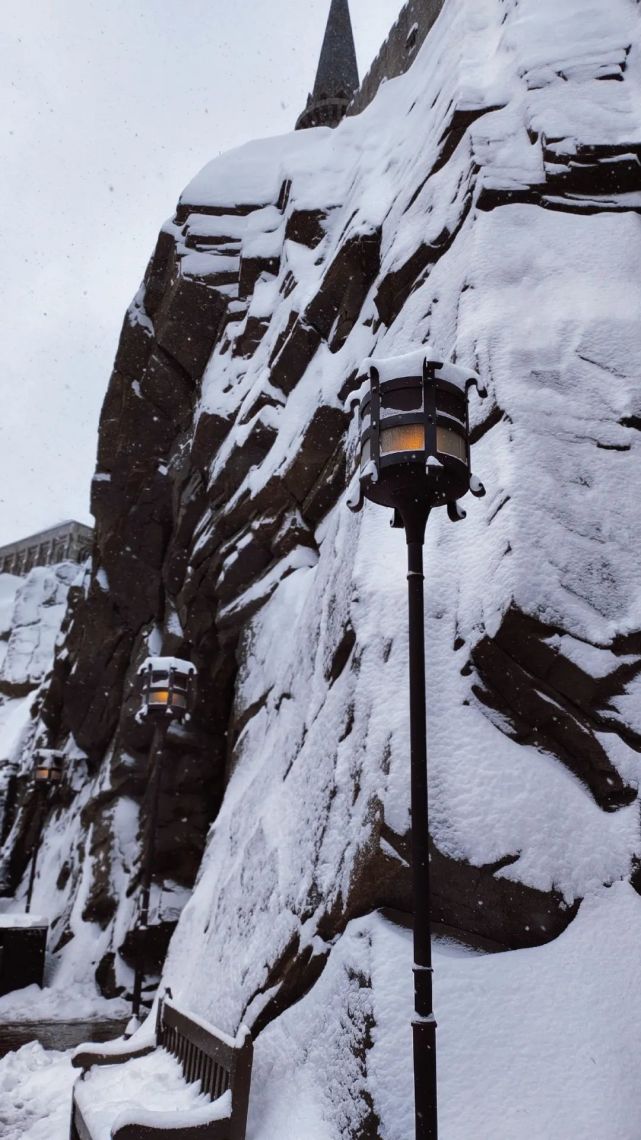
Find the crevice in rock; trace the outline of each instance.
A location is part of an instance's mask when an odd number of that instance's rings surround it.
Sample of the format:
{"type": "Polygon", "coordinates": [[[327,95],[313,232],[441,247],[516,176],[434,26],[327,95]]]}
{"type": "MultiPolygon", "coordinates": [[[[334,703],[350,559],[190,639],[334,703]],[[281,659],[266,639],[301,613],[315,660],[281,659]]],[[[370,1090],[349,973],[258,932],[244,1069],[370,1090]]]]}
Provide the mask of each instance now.
{"type": "Polygon", "coordinates": [[[626,785],[597,738],[597,733],[617,731],[624,740],[630,734],[613,726],[599,710],[599,705],[621,690],[638,665],[624,665],[597,681],[585,673],[548,643],[559,632],[512,608],[505,616],[498,634],[492,639],[485,637],[474,647],[470,659],[480,681],[472,688],[480,702],[508,719],[513,739],[553,754],[589,788],[598,804],[605,810],[615,810],[632,802],[637,790],[626,785]]]}

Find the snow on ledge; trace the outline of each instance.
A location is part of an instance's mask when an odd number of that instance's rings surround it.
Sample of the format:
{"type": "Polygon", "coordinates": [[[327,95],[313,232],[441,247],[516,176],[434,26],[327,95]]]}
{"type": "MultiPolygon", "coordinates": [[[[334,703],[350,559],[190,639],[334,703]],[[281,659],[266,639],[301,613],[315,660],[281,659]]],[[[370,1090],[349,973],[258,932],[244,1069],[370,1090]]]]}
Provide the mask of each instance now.
{"type": "Polygon", "coordinates": [[[319,146],[324,140],[331,143],[331,129],[296,132],[285,135],[255,140],[218,157],[203,168],[187,187],[180,199],[180,206],[184,208],[197,207],[229,210],[233,207],[263,207],[276,202],[286,172],[291,179],[293,172],[299,171],[303,177],[306,171],[316,169],[319,146]]]}
{"type": "Polygon", "coordinates": [[[6,914],[0,914],[0,929],[29,929],[48,928],[49,920],[45,917],[28,914],[6,914]]]}

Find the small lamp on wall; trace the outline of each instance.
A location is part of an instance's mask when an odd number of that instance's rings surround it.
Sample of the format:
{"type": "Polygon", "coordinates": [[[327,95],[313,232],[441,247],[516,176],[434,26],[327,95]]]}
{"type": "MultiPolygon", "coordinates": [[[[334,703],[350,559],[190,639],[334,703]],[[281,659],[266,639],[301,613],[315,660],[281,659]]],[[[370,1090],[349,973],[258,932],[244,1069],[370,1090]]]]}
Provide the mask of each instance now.
{"type": "Polygon", "coordinates": [[[143,720],[150,716],[154,718],[168,718],[180,722],[189,720],[192,712],[195,698],[196,667],[188,661],[172,657],[148,657],[138,671],[142,704],[138,714],[138,719],[143,720]]]}
{"type": "Polygon", "coordinates": [[[34,752],[34,776],[36,784],[41,787],[54,786],[61,784],[63,776],[64,753],[58,751],[40,748],[34,752]]]}

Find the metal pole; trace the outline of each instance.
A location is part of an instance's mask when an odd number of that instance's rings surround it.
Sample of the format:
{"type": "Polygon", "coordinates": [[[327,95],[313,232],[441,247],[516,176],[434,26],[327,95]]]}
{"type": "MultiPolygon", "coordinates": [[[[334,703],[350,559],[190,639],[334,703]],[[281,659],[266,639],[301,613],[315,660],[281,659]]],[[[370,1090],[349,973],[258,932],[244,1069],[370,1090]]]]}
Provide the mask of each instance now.
{"type": "MultiPolygon", "coordinates": [[[[150,775],[150,813],[144,855],[140,909],[138,927],[139,932],[146,930],[148,922],[150,895],[154,861],[157,818],[165,740],[170,720],[164,718],[155,724],[149,757],[150,775]]],[[[144,975],[140,951],[136,965],[132,1003],[132,1016],[138,1019],[142,1000],[142,990],[144,975]]]]}
{"type": "Polygon", "coordinates": [[[414,1062],[416,1140],[437,1140],[436,1022],[433,1014],[431,936],[431,916],[426,709],[424,612],[423,532],[414,526],[406,526],[408,550],[409,648],[410,696],[412,858],[413,879],[415,1019],[412,1023],[414,1062]]]}
{"type": "Polygon", "coordinates": [[[47,786],[43,784],[38,784],[38,791],[39,802],[37,812],[36,834],[34,844],[34,851],[31,866],[27,894],[25,913],[30,913],[36,874],[37,863],[43,828],[45,812],[45,795],[47,790],[47,786]]]}

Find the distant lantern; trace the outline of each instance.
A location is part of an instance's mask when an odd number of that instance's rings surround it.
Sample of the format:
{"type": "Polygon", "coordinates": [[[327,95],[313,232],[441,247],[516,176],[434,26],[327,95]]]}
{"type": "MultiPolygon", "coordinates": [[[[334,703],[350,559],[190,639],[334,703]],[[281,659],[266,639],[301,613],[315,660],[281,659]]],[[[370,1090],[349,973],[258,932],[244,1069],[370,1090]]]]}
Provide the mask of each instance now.
{"type": "Polygon", "coordinates": [[[37,784],[42,786],[53,785],[58,785],[62,782],[63,773],[64,753],[48,749],[37,749],[34,754],[35,772],[35,780],[37,784]]]}
{"type": "Polygon", "coordinates": [[[481,396],[486,394],[477,375],[471,371],[443,361],[427,346],[421,350],[401,357],[366,361],[360,406],[360,502],[353,507],[359,509],[363,498],[394,509],[404,518],[407,512],[446,505],[453,521],[465,516],[456,502],[469,491],[478,496],[484,493],[482,484],[471,475],[468,406],[468,389],[475,384],[481,396]]]}
{"type": "Polygon", "coordinates": [[[188,661],[172,657],[149,657],[138,670],[140,681],[142,706],[139,712],[139,718],[144,719],[149,715],[156,717],[166,717],[182,722],[190,719],[195,699],[196,667],[188,661]]]}

